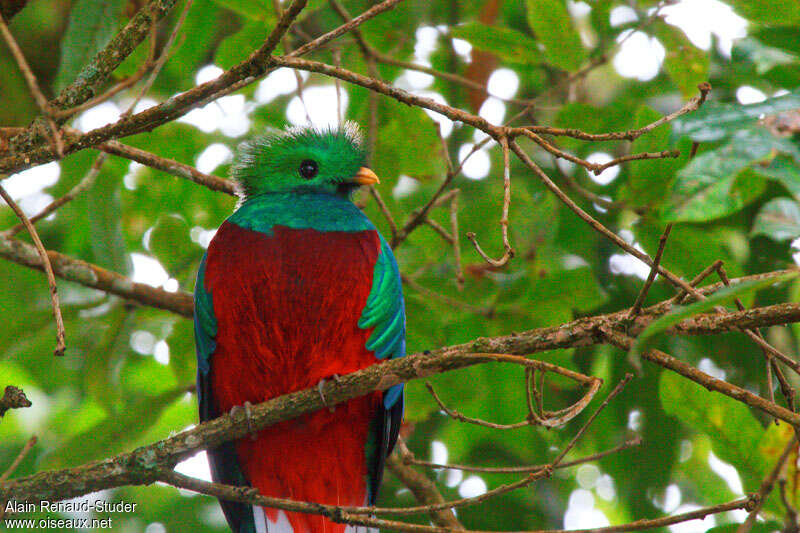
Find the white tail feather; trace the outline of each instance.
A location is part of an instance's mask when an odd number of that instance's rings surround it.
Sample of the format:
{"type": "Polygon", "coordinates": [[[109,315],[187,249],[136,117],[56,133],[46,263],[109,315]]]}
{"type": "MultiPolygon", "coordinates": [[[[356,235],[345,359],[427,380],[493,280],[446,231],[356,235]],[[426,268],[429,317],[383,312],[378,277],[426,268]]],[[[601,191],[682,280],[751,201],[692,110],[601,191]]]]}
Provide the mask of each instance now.
{"type": "Polygon", "coordinates": [[[267,518],[262,507],[258,506],[254,506],[253,511],[256,530],[256,533],[295,533],[284,511],[279,511],[276,520],[272,521],[267,518]]]}
{"type": "Polygon", "coordinates": [[[255,526],[256,533],[268,533],[265,514],[263,508],[259,506],[253,506],[253,511],[255,526]]]}

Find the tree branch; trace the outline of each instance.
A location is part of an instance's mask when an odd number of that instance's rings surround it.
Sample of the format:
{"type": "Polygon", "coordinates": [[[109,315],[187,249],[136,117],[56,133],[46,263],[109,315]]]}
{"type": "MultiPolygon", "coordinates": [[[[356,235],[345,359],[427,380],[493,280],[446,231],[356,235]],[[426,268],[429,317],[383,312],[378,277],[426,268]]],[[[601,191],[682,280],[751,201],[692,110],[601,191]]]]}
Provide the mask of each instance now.
{"type": "Polygon", "coordinates": [[[7,411],[11,409],[31,407],[32,403],[28,399],[22,390],[12,385],[7,385],[4,391],[4,395],[0,399],[0,417],[4,416],[7,411]]]}
{"type": "MultiPolygon", "coordinates": [[[[468,346],[487,347],[487,351],[518,354],[525,354],[561,348],[585,346],[601,342],[596,333],[598,326],[617,328],[628,323],[630,335],[636,335],[655,319],[671,309],[674,302],[670,299],[646,308],[631,324],[628,317],[630,310],[626,309],[614,313],[583,318],[554,327],[536,329],[512,335],[474,341],[468,346]]],[[[141,283],[93,264],[50,250],[48,254],[55,276],[113,294],[134,302],[170,311],[188,318],[193,316],[193,296],[185,291],[170,292],[141,283]]],[[[800,322],[800,303],[784,303],[720,315],[716,314],[702,314],[680,322],[668,330],[668,334],[710,335],[758,327],[800,322]]],[[[42,270],[41,261],[33,245],[0,234],[0,256],[19,264],[42,270]]],[[[783,270],[748,276],[731,280],[732,284],[780,276],[790,271],[783,270]]],[[[698,289],[700,294],[710,294],[726,286],[721,282],[698,289]]]]}
{"type": "MultiPolygon", "coordinates": [[[[85,286],[107,292],[141,304],[171,311],[185,317],[192,317],[193,309],[193,300],[191,294],[181,291],[173,293],[141,283],[135,282],[129,278],[90,263],[70,257],[55,251],[48,250],[47,255],[55,275],[69,281],[73,281],[85,286]]],[[[13,238],[0,234],[0,256],[19,264],[40,270],[44,270],[43,263],[34,246],[13,238]]]]}
{"type": "Polygon", "coordinates": [[[34,226],[22,210],[1,185],[0,188],[0,196],[10,207],[25,227],[34,243],[34,248],[38,256],[39,264],[45,273],[47,278],[52,308],[56,323],[56,347],[53,353],[57,356],[63,356],[66,348],[64,323],[60,307],[55,276],[53,271],[53,267],[42,242],[34,226]]]}
{"type": "Polygon", "coordinates": [[[131,160],[152,168],[195,182],[212,190],[234,195],[236,191],[236,184],[228,179],[204,173],[194,167],[179,162],[173,159],[162,157],[134,147],[128,146],[116,141],[108,141],[95,147],[104,152],[131,160]]]}
{"type": "MultiPolygon", "coordinates": [[[[177,0],[152,0],[137,13],[120,32],[116,34],[106,46],[81,71],[74,81],[64,89],[56,99],[49,103],[50,107],[57,110],[65,110],[83,103],[96,95],[109,76],[135,49],[148,35],[153,24],[164,17],[175,4],[177,0]]],[[[13,151],[24,152],[32,150],[46,132],[45,127],[41,120],[36,120],[30,129],[11,141],[13,151]]],[[[69,153],[65,146],[64,154],[69,153]]]]}
{"type": "MultiPolygon", "coordinates": [[[[97,145],[106,141],[150,130],[175,119],[222,96],[251,84],[278,67],[269,56],[274,47],[273,41],[279,40],[282,33],[273,33],[262,46],[242,62],[214,79],[175,96],[160,104],[138,113],[65,142],[64,153],[68,154],[97,145]]],[[[13,140],[12,153],[0,160],[0,173],[9,174],[51,161],[56,157],[50,146],[38,146],[26,139],[32,135],[27,131],[13,140]]],[[[294,50],[290,55],[294,57],[303,55],[317,49],[368,20],[394,7],[400,0],[384,0],[347,23],[294,50]]],[[[281,25],[287,25],[297,13],[298,3],[285,10],[281,25]]],[[[156,0],[158,4],[170,2],[170,8],[175,0],[156,0]]]]}
{"type": "MultiPolygon", "coordinates": [[[[445,501],[433,482],[429,478],[412,467],[409,460],[413,459],[413,455],[406,447],[404,442],[400,439],[397,443],[395,452],[386,459],[386,468],[394,474],[414,495],[421,504],[440,504],[445,501]]],[[[465,529],[455,516],[451,508],[429,512],[431,520],[435,525],[460,530],[465,529]]]]}
{"type": "MultiPolygon", "coordinates": [[[[158,480],[163,469],[172,469],[176,464],[203,449],[214,448],[227,441],[240,438],[271,425],[344,402],[377,390],[385,390],[397,384],[413,379],[489,362],[505,362],[552,371],[555,365],[543,362],[505,354],[471,353],[459,346],[426,354],[417,354],[387,361],[324,383],[320,388],[314,387],[272,399],[252,407],[250,416],[226,414],[156,443],[107,459],[60,471],[43,472],[27,477],[0,484],[0,501],[57,501],[108,488],[132,484],[148,484],[158,480]]],[[[596,382],[598,378],[578,378],[586,387],[596,382]]],[[[559,369],[563,372],[580,376],[566,369],[559,369]]]]}

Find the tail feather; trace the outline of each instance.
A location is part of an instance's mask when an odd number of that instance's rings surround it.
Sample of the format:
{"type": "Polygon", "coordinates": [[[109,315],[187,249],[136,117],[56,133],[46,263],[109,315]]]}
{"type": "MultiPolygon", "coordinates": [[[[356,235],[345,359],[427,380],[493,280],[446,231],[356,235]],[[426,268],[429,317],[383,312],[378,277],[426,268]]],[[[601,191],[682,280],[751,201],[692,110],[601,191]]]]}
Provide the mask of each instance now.
{"type": "Polygon", "coordinates": [[[253,506],[253,511],[256,533],[294,533],[294,530],[289,521],[284,511],[279,511],[276,520],[272,521],[267,518],[263,508],[259,506],[253,506]]]}

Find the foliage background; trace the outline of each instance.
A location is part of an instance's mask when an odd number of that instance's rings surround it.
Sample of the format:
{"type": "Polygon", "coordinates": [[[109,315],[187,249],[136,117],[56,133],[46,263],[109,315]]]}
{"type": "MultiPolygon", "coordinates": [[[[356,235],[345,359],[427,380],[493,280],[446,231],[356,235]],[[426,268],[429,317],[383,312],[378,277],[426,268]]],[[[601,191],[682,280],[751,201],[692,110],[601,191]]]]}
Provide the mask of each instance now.
{"type": "MultiPolygon", "coordinates": [[[[680,158],[632,162],[597,180],[578,167],[555,164],[543,151],[532,155],[561,184],[565,172],[587,190],[625,204],[607,209],[571,192],[581,206],[652,254],[666,222],[676,223],[662,263],[688,279],[718,258],[733,277],[793,266],[793,241],[800,237],[800,118],[789,110],[800,107],[800,6],[775,0],[681,1],[699,14],[732,8],[745,29],[729,51],[716,35],[707,49],[698,48],[680,28],[653,14],[657,2],[497,0],[474,2],[408,0],[360,29],[370,44],[397,59],[419,62],[485,84],[496,69],[510,69],[520,82],[514,98],[537,100],[525,121],[600,132],[635,128],[679,107],[707,79],[714,89],[706,107],[631,144],[562,139],[559,146],[579,156],[681,149],[680,158]],[[635,29],[637,43],[661,44],[632,60],[655,61],[657,72],[647,80],[621,76],[615,66],[616,42],[635,29]],[[597,65],[571,84],[567,77],[593,61],[597,65]],[[692,140],[703,142],[694,161],[687,157],[692,140]]],[[[96,291],[60,281],[69,344],[65,358],[52,358],[53,324],[42,274],[5,261],[0,263],[0,385],[20,385],[35,405],[8,413],[0,422],[0,465],[9,464],[32,433],[40,438],[15,475],[81,464],[163,438],[196,422],[195,400],[186,390],[195,379],[191,322],[164,311],[136,306],[96,291]]],[[[457,513],[464,524],[473,529],[522,530],[613,524],[731,500],[739,491],[754,492],[780,452],[789,431],[738,404],[650,365],[603,414],[575,452],[579,456],[611,448],[637,432],[643,444],[457,513]]],[[[406,287],[410,352],[544,326],[631,306],[647,274],[559,203],[518,161],[512,159],[511,240],[518,254],[504,269],[489,269],[465,239],[461,247],[467,278],[462,292],[456,286],[453,250],[429,227],[418,228],[396,251],[401,269],[420,285],[469,305],[461,307],[406,287]]],[[[212,233],[236,205],[233,198],[125,160],[110,158],[92,189],[37,225],[46,247],[155,284],[192,291],[197,264],[212,233]]],[[[291,77],[275,75],[203,110],[192,123],[179,120],[123,142],[225,176],[230,152],[245,136],[287,124],[287,111],[300,109],[291,77]]],[[[49,97],[56,94],[125,21],[138,2],[117,0],[34,0],[9,24],[49,97]]],[[[147,97],[158,102],[193,86],[211,64],[226,70],[259,46],[276,20],[270,1],[195,0],[173,54],[147,97]]],[[[439,413],[420,382],[408,385],[409,447],[421,458],[494,466],[544,463],[572,437],[585,415],[562,430],[494,431],[453,421],[439,413]]],[[[372,168],[381,176],[383,196],[395,219],[402,220],[434,193],[446,170],[433,121],[422,111],[381,97],[372,168]]],[[[138,502],[136,513],[113,516],[116,531],[226,531],[215,500],[158,485],[107,491],[101,498],[138,502]]],[[[486,364],[431,379],[446,401],[469,415],[509,424],[525,415],[521,369],[486,364]]],[[[763,363],[758,349],[735,333],[718,336],[662,339],[668,352],[713,374],[766,396],[763,363]]],[[[498,225],[502,194],[502,153],[494,142],[474,156],[490,165],[482,180],[458,176],[460,232],[475,231],[485,250],[502,250],[498,225]]],[[[86,174],[96,154],[89,149],[6,181],[29,215],[67,191],[86,174]]],[[[439,78],[414,82],[402,68],[380,64],[380,76],[425,93],[436,93],[452,106],[486,114],[504,104],[506,119],[521,109],[439,78]]],[[[0,48],[0,125],[26,126],[38,113],[7,49],[0,48]]],[[[546,353],[540,358],[615,382],[630,368],[623,353],[606,345],[546,353]]],[[[513,481],[514,476],[433,472],[446,499],[513,481]]],[[[314,36],[342,23],[326,2],[312,1],[298,20],[303,31],[314,36]]],[[[332,80],[313,74],[303,82],[308,108],[336,106],[332,80]]],[[[368,126],[368,91],[342,84],[347,100],[345,117],[368,126]]],[[[352,37],[336,40],[343,67],[363,73],[368,69],[352,37]]],[[[765,332],[770,342],[797,358],[799,349],[795,327],[774,327],[765,332]]],[[[450,154],[461,156],[481,135],[457,123],[447,138],[450,154]]],[[[380,502],[387,506],[412,504],[413,497],[388,475],[380,502]]],[[[798,283],[760,292],[754,300],[762,305],[796,299],[798,283]]],[[[570,385],[555,381],[546,389],[547,404],[560,407],[576,396],[570,385]]],[[[113,119],[114,108],[105,103],[104,113],[89,112],[75,119],[77,128],[113,119]]],[[[147,54],[145,43],[114,74],[130,75],[147,54]]],[[[388,235],[384,215],[364,196],[366,213],[388,235]]],[[[786,511],[775,495],[766,504],[766,516],[781,520],[786,511]]],[[[650,292],[649,303],[673,295],[660,280],[650,292]]],[[[159,30],[164,39],[182,8],[181,1],[159,30]]],[[[10,209],[1,207],[0,228],[17,224],[10,209]]],[[[134,89],[113,99],[118,113],[135,94],[134,89]]],[[[367,1],[343,1],[352,14],[368,8],[367,1]]],[[[741,513],[717,516],[716,524],[741,521],[741,513]]],[[[682,526],[704,531],[716,523],[711,519],[682,526]]],[[[197,457],[184,470],[197,474],[204,460],[197,457]]],[[[330,48],[314,55],[329,64],[334,60],[330,48]]],[[[442,208],[433,217],[446,226],[450,215],[442,208]]],[[[789,501],[800,503],[792,476],[789,501]]]]}

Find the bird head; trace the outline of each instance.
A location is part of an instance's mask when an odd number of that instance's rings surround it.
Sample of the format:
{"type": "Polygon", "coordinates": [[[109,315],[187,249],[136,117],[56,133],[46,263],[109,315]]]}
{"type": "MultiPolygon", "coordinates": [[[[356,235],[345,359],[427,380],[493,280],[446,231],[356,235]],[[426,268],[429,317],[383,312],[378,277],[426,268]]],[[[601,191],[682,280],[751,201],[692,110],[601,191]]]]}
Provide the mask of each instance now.
{"type": "Polygon", "coordinates": [[[361,134],[356,123],[348,122],[342,127],[334,129],[292,128],[283,131],[271,132],[241,145],[231,171],[232,178],[238,183],[242,200],[265,193],[306,192],[322,192],[348,197],[360,186],[379,183],[378,177],[364,165],[366,154],[362,146],[361,134]]]}

